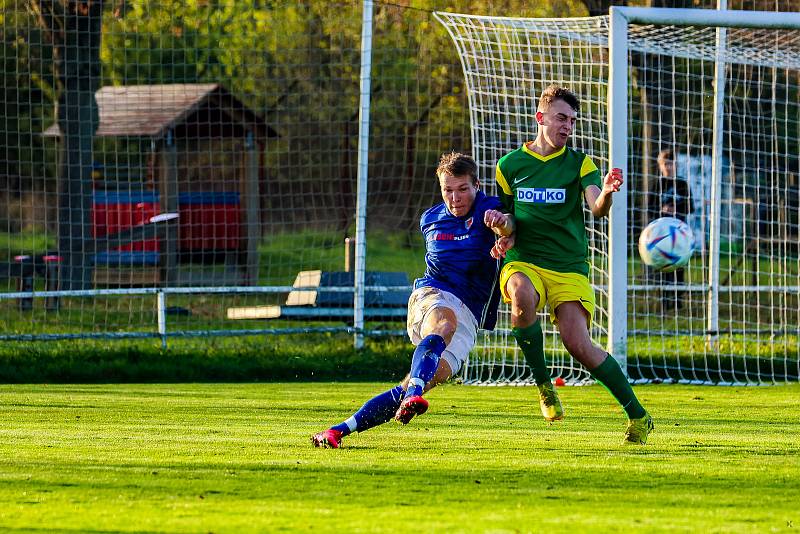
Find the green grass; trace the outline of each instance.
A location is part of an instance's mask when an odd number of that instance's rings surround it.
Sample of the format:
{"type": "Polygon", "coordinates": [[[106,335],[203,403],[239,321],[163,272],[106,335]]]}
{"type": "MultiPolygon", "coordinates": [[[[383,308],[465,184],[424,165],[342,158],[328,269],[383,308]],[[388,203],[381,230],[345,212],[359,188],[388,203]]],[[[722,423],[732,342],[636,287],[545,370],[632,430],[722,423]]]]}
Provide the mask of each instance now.
{"type": "Polygon", "coordinates": [[[476,388],[449,385],[431,392],[432,410],[406,427],[388,425],[347,439],[342,450],[311,449],[307,435],[349,415],[362,401],[390,384],[319,384],[2,386],[0,464],[0,530],[52,532],[397,532],[411,528],[424,532],[583,532],[592,531],[695,532],[793,532],[800,523],[800,465],[798,385],[763,388],[719,388],[676,386],[641,386],[637,391],[656,419],[656,431],[645,448],[623,448],[619,444],[624,426],[621,412],[601,387],[562,388],[568,419],[549,427],[536,414],[531,388],[476,388]]]}
{"type": "MultiPolygon", "coordinates": [[[[160,340],[151,338],[131,340],[88,339],[63,341],[0,343],[0,383],[228,382],[261,381],[391,380],[400,378],[407,371],[409,358],[413,348],[405,335],[366,338],[363,350],[353,350],[353,334],[331,332],[258,336],[169,338],[167,351],[162,350],[160,340]]],[[[667,379],[708,377],[714,380],[771,382],[775,376],[797,381],[799,367],[796,338],[783,337],[763,341],[722,339],[720,358],[707,346],[704,338],[696,336],[669,337],[664,339],[629,336],[628,370],[632,378],[667,379]]],[[[498,353],[492,348],[476,351],[472,356],[473,363],[487,365],[497,363],[498,353]]],[[[560,344],[548,348],[548,356],[557,362],[572,361],[560,344]]],[[[368,328],[402,332],[401,323],[367,323],[368,328]]],[[[261,323],[265,327],[284,327],[292,325],[277,323],[261,323]]],[[[332,326],[324,323],[308,323],[304,326],[332,326]]],[[[483,376],[503,374],[499,368],[483,376]]],[[[594,340],[605,347],[603,337],[594,340]]],[[[514,355],[507,353],[508,364],[514,355]]]]}
{"type": "Polygon", "coordinates": [[[363,350],[354,351],[352,334],[313,334],[232,338],[190,338],[171,340],[167,351],[162,350],[159,341],[150,339],[112,341],[90,340],[33,343],[9,342],[0,344],[0,383],[70,383],[169,382],[316,381],[345,380],[356,381],[400,379],[407,371],[413,346],[404,338],[390,338],[367,339],[363,350]]]}

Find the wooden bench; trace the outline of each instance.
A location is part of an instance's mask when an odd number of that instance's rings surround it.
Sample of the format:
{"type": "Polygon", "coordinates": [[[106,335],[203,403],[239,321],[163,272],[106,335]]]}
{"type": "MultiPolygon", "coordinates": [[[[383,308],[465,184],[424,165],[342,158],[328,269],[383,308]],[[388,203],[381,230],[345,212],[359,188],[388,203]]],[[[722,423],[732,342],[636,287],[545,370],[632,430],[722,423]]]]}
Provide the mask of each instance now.
{"type": "MultiPolygon", "coordinates": [[[[273,305],[231,308],[227,309],[227,319],[288,319],[330,321],[352,321],[354,315],[353,292],[314,291],[307,289],[291,291],[288,295],[284,306],[273,305]]],[[[408,287],[403,291],[378,291],[368,290],[365,294],[364,313],[365,319],[376,321],[404,321],[407,314],[407,304],[411,290],[408,275],[404,272],[395,272],[369,271],[365,273],[365,286],[408,287]]],[[[353,288],[354,276],[353,272],[326,272],[315,270],[299,272],[293,284],[294,288],[353,288]]]]}

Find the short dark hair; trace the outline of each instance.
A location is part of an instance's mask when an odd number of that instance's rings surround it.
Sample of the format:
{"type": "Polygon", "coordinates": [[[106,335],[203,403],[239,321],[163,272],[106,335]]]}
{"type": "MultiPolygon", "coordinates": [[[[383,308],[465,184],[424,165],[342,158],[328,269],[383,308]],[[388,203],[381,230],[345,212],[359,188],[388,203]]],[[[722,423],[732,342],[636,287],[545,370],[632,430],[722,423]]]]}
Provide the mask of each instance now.
{"type": "Polygon", "coordinates": [[[474,159],[471,156],[453,151],[451,152],[442,154],[436,172],[437,178],[442,172],[454,176],[461,176],[468,175],[472,177],[473,184],[478,184],[478,168],[474,159]]]}
{"type": "Polygon", "coordinates": [[[545,89],[539,98],[538,111],[547,111],[555,100],[562,100],[568,104],[574,111],[578,112],[580,108],[580,102],[578,98],[573,92],[568,89],[555,84],[552,84],[545,89]]]}

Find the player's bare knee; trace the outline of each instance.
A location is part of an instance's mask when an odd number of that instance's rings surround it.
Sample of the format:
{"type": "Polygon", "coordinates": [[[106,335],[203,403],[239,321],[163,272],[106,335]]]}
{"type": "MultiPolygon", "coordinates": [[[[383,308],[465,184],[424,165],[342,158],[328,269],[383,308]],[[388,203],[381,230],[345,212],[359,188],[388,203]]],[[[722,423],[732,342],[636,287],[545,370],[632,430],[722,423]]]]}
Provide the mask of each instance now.
{"type": "Polygon", "coordinates": [[[444,319],[435,323],[427,333],[439,335],[443,338],[445,345],[449,345],[457,329],[457,324],[456,322],[444,319]]]}
{"type": "Polygon", "coordinates": [[[506,282],[506,290],[510,296],[514,297],[513,296],[517,291],[522,282],[518,273],[515,273],[510,276],[506,282]]]}
{"type": "Polygon", "coordinates": [[[512,323],[516,323],[515,326],[526,326],[532,324],[537,319],[536,309],[538,305],[539,298],[538,294],[533,286],[527,278],[517,278],[513,277],[509,281],[507,287],[508,292],[511,299],[512,308],[511,313],[512,319],[512,323]]]}
{"type": "Polygon", "coordinates": [[[506,290],[511,298],[512,302],[522,300],[529,296],[533,287],[530,281],[519,273],[515,273],[508,281],[506,285],[506,290]]]}
{"type": "Polygon", "coordinates": [[[448,308],[443,307],[434,309],[429,315],[423,328],[423,335],[435,334],[440,336],[444,339],[445,344],[449,344],[458,327],[457,319],[454,312],[448,308]]]}
{"type": "Polygon", "coordinates": [[[538,319],[537,315],[534,310],[519,309],[517,314],[512,311],[511,318],[512,326],[518,328],[525,328],[532,325],[538,319]]]}
{"type": "Polygon", "coordinates": [[[457,328],[457,322],[449,320],[444,320],[439,323],[438,327],[439,335],[444,339],[446,344],[449,344],[457,328]]]}
{"type": "Polygon", "coordinates": [[[532,325],[538,318],[536,311],[536,300],[532,298],[532,301],[526,301],[517,303],[512,305],[511,315],[512,325],[516,327],[526,327],[532,325]]]}

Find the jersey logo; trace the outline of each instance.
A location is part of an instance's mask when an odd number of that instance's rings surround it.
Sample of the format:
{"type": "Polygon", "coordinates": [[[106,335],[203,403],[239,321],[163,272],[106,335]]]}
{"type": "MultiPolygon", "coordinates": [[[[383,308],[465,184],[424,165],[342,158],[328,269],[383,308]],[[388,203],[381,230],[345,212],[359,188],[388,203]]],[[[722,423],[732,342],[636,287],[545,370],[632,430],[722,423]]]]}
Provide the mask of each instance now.
{"type": "Polygon", "coordinates": [[[473,217],[469,217],[465,222],[465,227],[468,231],[470,229],[473,223],[473,217]]]}
{"type": "Polygon", "coordinates": [[[516,200],[525,203],[540,203],[555,204],[564,203],[566,199],[566,190],[562,188],[518,188],[516,191],[516,200]]]}
{"type": "Polygon", "coordinates": [[[433,235],[433,241],[459,241],[469,239],[469,234],[460,235],[456,235],[452,233],[445,233],[439,232],[433,235]]]}
{"type": "Polygon", "coordinates": [[[534,175],[530,175],[526,176],[517,178],[514,179],[511,185],[513,186],[527,179],[532,177],[534,175]]]}

